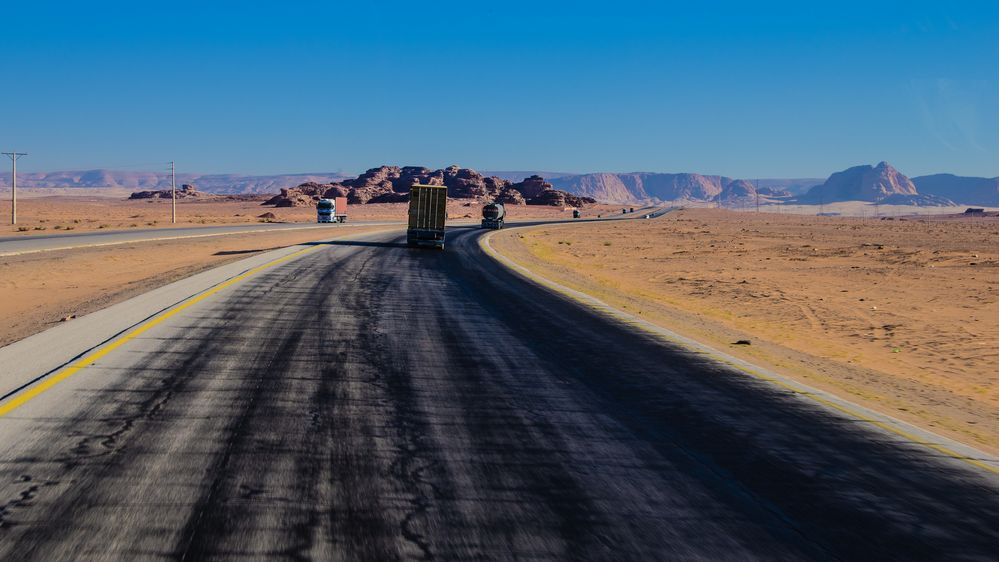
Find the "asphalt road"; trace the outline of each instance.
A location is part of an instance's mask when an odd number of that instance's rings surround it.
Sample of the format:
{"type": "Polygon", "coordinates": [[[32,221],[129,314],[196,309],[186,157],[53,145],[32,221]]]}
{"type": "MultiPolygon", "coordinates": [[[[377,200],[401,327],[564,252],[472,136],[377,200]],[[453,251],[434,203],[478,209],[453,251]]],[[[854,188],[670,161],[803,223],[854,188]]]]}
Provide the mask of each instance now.
{"type": "Polygon", "coordinates": [[[477,229],[450,232],[447,252],[406,249],[399,233],[324,244],[288,263],[262,271],[167,319],[0,419],[0,560],[226,559],[230,558],[362,560],[411,559],[739,559],[988,560],[999,556],[999,487],[994,476],[802,399],[578,306],[499,267],[477,247],[477,229]]]}

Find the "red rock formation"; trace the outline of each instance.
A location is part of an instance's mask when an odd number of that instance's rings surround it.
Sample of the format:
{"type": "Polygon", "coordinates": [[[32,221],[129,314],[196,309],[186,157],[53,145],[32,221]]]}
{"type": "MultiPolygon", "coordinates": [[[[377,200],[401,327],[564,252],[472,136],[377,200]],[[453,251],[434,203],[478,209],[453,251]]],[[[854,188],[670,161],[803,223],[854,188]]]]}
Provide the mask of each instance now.
{"type": "Polygon", "coordinates": [[[515,184],[497,177],[486,177],[474,170],[453,165],[439,170],[413,166],[402,167],[386,166],[370,169],[356,178],[332,184],[305,183],[295,188],[282,189],[280,194],[268,200],[264,205],[289,206],[313,205],[321,198],[345,196],[354,204],[396,202],[408,201],[410,187],[415,183],[447,186],[449,197],[459,199],[476,199],[482,201],[496,201],[508,204],[535,204],[580,206],[595,203],[593,199],[576,196],[556,190],[539,176],[533,176],[515,184]]]}
{"type": "MultiPolygon", "coordinates": [[[[177,199],[188,198],[208,198],[215,197],[214,195],[198,191],[194,185],[188,184],[184,184],[176,192],[177,199]]],[[[165,190],[133,192],[128,199],[145,199],[156,198],[171,199],[173,195],[171,189],[165,190]]]]}

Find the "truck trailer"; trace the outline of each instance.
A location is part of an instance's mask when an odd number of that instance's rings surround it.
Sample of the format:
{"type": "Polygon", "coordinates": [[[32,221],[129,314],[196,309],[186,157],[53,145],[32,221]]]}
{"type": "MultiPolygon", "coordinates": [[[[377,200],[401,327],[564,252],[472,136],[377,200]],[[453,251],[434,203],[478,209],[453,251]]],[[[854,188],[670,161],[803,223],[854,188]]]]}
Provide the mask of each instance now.
{"type": "Polygon", "coordinates": [[[502,229],[504,225],[505,215],[505,206],[500,203],[489,203],[484,206],[482,210],[482,215],[481,228],[498,229],[502,229]]]}
{"type": "Polygon", "coordinates": [[[347,197],[336,197],[334,201],[335,203],[335,210],[334,215],[336,222],[341,223],[345,223],[347,220],[347,210],[348,208],[347,197]]]}
{"type": "Polygon", "coordinates": [[[414,184],[411,188],[410,194],[409,217],[407,233],[407,245],[411,247],[422,246],[435,247],[443,250],[445,242],[445,223],[447,216],[447,188],[443,186],[414,184]]]}

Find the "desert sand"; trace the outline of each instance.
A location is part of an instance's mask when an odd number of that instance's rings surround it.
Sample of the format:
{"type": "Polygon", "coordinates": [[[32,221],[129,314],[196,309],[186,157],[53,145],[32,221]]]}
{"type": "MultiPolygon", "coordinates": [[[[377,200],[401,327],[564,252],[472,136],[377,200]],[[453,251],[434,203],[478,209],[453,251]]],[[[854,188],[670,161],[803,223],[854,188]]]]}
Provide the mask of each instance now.
{"type": "MultiPolygon", "coordinates": [[[[0,236],[47,234],[65,232],[146,228],[275,222],[311,223],[316,221],[316,210],[312,207],[278,208],[260,205],[264,199],[238,201],[183,199],[177,202],[178,224],[171,224],[171,206],[169,200],[157,199],[128,200],[115,191],[113,196],[98,194],[86,196],[51,196],[18,198],[18,226],[7,225],[0,232],[0,236]],[[265,213],[272,213],[275,218],[261,218],[265,213]]],[[[405,222],[407,214],[407,203],[352,205],[348,206],[348,221],[385,220],[405,222]]],[[[551,206],[519,205],[508,207],[509,220],[570,218],[571,210],[551,206]]],[[[481,203],[461,200],[451,200],[448,207],[449,217],[454,222],[481,220],[481,203]]],[[[599,205],[583,210],[586,216],[621,211],[618,206],[599,205]]],[[[0,220],[7,220],[10,215],[10,202],[6,199],[0,206],[0,220]]]]}
{"type": "Polygon", "coordinates": [[[493,238],[497,250],[550,278],[586,292],[661,325],[846,398],[995,453],[999,447],[999,219],[894,218],[890,220],[815,217],[690,209],[658,219],[541,227],[526,231],[506,231],[493,238]],[[744,338],[752,345],[733,345],[744,338]]]}

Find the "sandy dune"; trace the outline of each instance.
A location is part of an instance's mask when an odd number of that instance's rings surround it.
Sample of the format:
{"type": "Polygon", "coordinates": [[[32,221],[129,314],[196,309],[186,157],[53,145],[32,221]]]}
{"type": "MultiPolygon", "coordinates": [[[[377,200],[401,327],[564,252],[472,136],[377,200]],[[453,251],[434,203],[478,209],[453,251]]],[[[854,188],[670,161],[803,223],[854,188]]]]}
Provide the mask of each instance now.
{"type": "Polygon", "coordinates": [[[864,404],[995,452],[999,447],[999,219],[943,219],[871,220],[744,213],[696,209],[677,212],[658,220],[544,227],[525,232],[509,231],[494,238],[495,247],[525,265],[666,326],[864,404]],[[751,345],[731,345],[741,339],[750,339],[751,345]]]}

